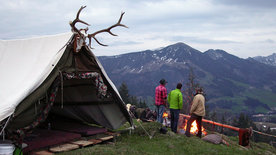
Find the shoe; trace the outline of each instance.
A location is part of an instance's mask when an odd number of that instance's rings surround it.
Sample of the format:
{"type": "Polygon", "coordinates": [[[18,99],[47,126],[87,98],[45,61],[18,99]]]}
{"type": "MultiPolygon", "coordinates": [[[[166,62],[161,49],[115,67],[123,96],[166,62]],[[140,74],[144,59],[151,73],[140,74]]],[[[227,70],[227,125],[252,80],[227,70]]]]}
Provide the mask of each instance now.
{"type": "Polygon", "coordinates": [[[201,138],[201,135],[195,135],[199,138],[201,138]]]}

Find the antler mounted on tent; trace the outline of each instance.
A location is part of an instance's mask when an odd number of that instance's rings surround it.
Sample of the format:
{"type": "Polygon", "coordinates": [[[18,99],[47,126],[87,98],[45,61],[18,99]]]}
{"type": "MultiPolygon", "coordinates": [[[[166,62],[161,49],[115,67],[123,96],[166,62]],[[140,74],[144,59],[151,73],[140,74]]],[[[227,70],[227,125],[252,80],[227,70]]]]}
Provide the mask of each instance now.
{"type": "Polygon", "coordinates": [[[75,24],[78,22],[82,23],[86,25],[91,26],[89,24],[79,19],[79,15],[82,10],[83,9],[87,6],[81,6],[81,7],[78,12],[76,16],[76,19],[72,22],[71,20],[69,23],[72,29],[71,30],[71,31],[79,34],[79,36],[83,36],[83,35],[80,31],[80,30],[75,27],[75,24]]]}
{"type": "Polygon", "coordinates": [[[98,44],[104,46],[108,46],[106,45],[101,43],[97,40],[95,36],[100,33],[104,32],[108,32],[110,34],[114,36],[118,36],[117,35],[112,33],[111,30],[111,29],[115,27],[120,26],[127,28],[129,28],[125,25],[121,24],[121,21],[123,16],[125,12],[122,12],[120,17],[117,23],[109,27],[110,28],[100,30],[91,34],[88,34],[89,42],[89,46],[91,46],[91,38],[93,38],[98,44]]]}
{"type": "Polygon", "coordinates": [[[104,32],[108,32],[110,34],[114,36],[118,36],[117,35],[111,32],[111,29],[115,27],[120,26],[127,28],[129,28],[125,25],[121,24],[121,21],[125,12],[122,12],[120,17],[117,23],[105,29],[100,30],[90,34],[86,35],[86,34],[88,30],[88,26],[86,29],[80,29],[76,28],[75,24],[79,22],[84,24],[90,26],[89,24],[79,19],[80,12],[87,6],[82,6],[79,10],[76,16],[76,19],[72,22],[71,20],[69,24],[70,24],[72,32],[77,34],[75,41],[76,41],[77,46],[75,47],[75,51],[78,53],[82,46],[86,44],[85,40],[86,40],[87,37],[89,39],[89,43],[88,45],[91,49],[91,38],[93,38],[99,45],[104,46],[108,46],[104,44],[103,44],[97,40],[95,36],[100,33],[104,32]],[[85,34],[82,33],[83,30],[85,34]]]}

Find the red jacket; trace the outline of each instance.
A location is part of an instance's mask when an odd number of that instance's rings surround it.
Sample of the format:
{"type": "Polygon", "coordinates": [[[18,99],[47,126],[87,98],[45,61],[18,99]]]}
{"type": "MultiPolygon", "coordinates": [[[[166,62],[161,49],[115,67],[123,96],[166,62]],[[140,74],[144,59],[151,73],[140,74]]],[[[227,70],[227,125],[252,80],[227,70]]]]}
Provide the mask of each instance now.
{"type": "Polygon", "coordinates": [[[160,84],[160,85],[156,87],[155,92],[155,105],[164,105],[166,104],[165,100],[166,102],[167,96],[167,90],[164,85],[160,84]]]}

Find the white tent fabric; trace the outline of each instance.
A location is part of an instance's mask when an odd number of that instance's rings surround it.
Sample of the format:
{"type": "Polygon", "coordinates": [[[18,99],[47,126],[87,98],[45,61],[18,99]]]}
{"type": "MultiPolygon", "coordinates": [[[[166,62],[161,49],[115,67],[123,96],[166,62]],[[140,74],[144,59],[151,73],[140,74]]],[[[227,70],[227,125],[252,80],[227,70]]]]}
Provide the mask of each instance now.
{"type": "Polygon", "coordinates": [[[12,40],[6,41],[0,40],[0,70],[1,74],[0,79],[0,121],[1,121],[13,114],[16,107],[21,101],[38,87],[47,77],[54,68],[57,63],[60,59],[64,52],[67,43],[70,39],[73,33],[65,33],[65,34],[50,36],[46,36],[38,38],[25,39],[17,40],[12,40]]]}

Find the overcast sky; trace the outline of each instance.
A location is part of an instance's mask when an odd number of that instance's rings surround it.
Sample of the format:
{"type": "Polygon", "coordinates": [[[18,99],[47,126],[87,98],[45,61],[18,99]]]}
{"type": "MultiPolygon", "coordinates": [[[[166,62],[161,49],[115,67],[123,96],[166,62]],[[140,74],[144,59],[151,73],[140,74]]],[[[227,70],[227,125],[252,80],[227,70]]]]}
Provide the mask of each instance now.
{"type": "MultiPolygon", "coordinates": [[[[266,56],[276,52],[276,0],[38,0],[0,0],[0,39],[4,40],[8,39],[27,38],[36,36],[56,34],[70,32],[69,21],[74,19],[79,8],[84,5],[88,6],[81,13],[79,18],[90,24],[88,33],[92,33],[96,31],[110,26],[116,23],[119,18],[122,11],[126,12],[121,22],[130,28],[116,27],[111,31],[119,36],[116,37],[105,34],[99,34],[97,37],[102,43],[110,45],[107,47],[102,47],[93,42],[93,51],[97,56],[106,55],[113,55],[141,51],[149,49],[155,49],[179,42],[185,43],[196,49],[204,52],[209,49],[222,49],[229,53],[242,58],[257,56],[266,56]]],[[[85,27],[84,25],[78,24],[77,27],[85,27]]]]}

